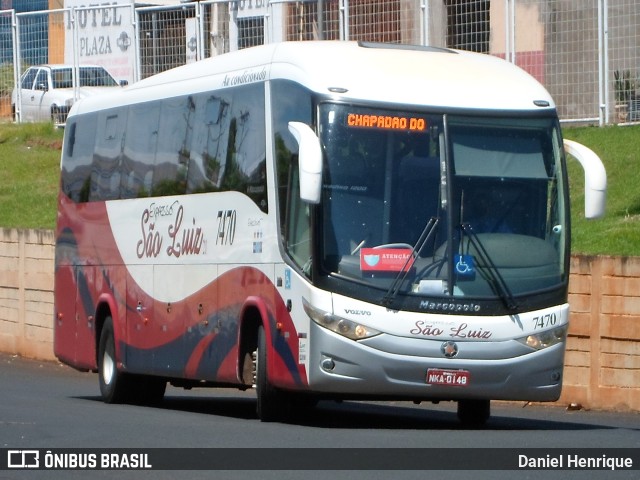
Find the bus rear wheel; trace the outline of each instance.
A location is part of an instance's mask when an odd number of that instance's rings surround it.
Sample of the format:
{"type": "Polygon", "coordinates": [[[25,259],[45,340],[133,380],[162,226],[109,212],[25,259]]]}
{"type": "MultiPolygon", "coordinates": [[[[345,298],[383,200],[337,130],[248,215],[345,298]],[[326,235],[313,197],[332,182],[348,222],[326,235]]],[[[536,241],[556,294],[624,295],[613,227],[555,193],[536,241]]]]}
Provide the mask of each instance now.
{"type": "Polygon", "coordinates": [[[459,400],[457,408],[457,417],[464,426],[473,427],[482,427],[490,417],[490,400],[459,400]]]}
{"type": "Polygon", "coordinates": [[[117,362],[115,352],[115,344],[112,318],[107,316],[102,331],[99,346],[98,366],[100,390],[104,401],[108,403],[132,403],[142,405],[154,405],[159,403],[163,400],[166,388],[166,380],[160,377],[141,375],[134,375],[122,372],[117,369],[117,362]]]}
{"type": "Polygon", "coordinates": [[[130,390],[130,379],[128,375],[118,370],[115,349],[115,344],[112,317],[107,317],[104,323],[100,337],[98,356],[98,373],[100,390],[103,400],[107,403],[120,403],[126,400],[130,390]]]}

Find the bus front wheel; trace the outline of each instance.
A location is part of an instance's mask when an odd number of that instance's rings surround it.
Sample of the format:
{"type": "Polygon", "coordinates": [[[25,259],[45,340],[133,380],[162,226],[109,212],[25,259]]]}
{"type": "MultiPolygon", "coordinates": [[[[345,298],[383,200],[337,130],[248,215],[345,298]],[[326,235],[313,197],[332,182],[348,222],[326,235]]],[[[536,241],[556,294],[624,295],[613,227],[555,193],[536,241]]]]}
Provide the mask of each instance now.
{"type": "Polygon", "coordinates": [[[258,333],[258,345],[256,359],[257,363],[256,368],[257,415],[260,420],[264,422],[275,421],[281,420],[284,416],[286,408],[286,401],[284,394],[271,385],[269,380],[267,371],[268,343],[266,333],[263,326],[260,326],[258,333]]]}

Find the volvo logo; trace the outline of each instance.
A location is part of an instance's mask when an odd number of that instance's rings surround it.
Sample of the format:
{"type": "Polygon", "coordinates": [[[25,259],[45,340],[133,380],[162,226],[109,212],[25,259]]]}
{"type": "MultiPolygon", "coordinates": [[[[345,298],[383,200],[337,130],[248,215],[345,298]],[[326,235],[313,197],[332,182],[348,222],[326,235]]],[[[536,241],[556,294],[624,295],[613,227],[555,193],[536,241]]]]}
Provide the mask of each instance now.
{"type": "Polygon", "coordinates": [[[446,341],[448,342],[444,342],[441,346],[441,351],[443,355],[447,358],[451,358],[455,357],[458,353],[458,347],[456,343],[452,341],[446,341]]]}

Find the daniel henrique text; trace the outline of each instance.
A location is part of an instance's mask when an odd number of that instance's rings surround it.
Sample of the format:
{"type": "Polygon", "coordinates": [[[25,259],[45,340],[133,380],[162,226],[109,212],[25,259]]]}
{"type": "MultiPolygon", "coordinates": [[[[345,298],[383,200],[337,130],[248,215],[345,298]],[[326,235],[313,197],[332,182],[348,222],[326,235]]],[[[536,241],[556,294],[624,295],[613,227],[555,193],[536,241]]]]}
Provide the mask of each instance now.
{"type": "Polygon", "coordinates": [[[616,457],[604,455],[594,456],[587,456],[576,454],[565,454],[538,456],[531,456],[520,454],[518,457],[518,468],[541,469],[608,469],[612,470],[623,469],[634,469],[633,458],[627,457],[616,457]]]}

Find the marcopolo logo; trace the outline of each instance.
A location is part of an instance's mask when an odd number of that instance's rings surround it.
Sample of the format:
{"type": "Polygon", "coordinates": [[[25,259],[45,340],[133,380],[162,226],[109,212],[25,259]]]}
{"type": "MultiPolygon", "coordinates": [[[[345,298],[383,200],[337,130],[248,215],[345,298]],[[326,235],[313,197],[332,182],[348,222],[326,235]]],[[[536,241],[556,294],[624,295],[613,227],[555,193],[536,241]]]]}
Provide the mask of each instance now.
{"type": "Polygon", "coordinates": [[[40,458],[39,460],[40,452],[37,450],[8,450],[7,465],[8,468],[39,468],[40,464],[40,458]]]}

